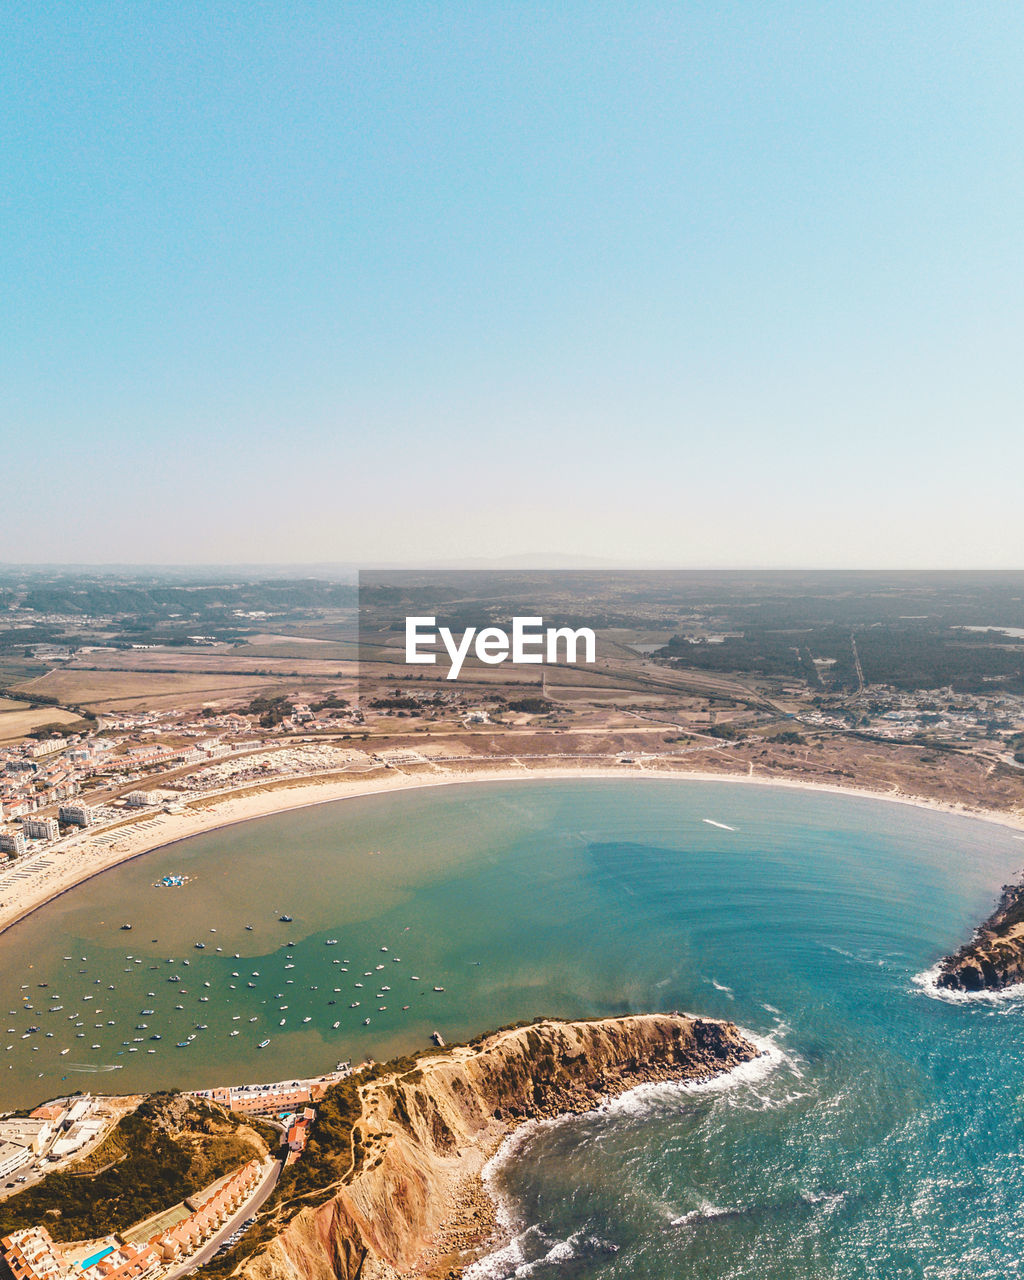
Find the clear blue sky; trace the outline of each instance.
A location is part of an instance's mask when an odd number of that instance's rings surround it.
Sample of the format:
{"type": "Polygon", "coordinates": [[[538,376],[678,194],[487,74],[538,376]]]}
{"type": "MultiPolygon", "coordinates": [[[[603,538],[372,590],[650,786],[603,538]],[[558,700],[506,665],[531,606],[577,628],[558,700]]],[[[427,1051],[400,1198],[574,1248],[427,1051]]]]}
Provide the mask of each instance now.
{"type": "Polygon", "coordinates": [[[0,10],[0,375],[4,473],[0,561],[423,561],[539,551],[683,565],[1023,567],[1024,559],[1024,8],[1010,3],[769,4],[519,3],[9,3],[0,10]]]}

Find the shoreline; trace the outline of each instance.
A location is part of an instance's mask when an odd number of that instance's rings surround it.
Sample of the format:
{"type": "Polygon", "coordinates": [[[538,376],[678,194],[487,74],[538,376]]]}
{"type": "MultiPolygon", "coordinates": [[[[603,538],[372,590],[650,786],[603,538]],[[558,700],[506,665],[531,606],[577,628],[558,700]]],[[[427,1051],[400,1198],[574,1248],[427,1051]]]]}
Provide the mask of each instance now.
{"type": "Polygon", "coordinates": [[[124,836],[99,849],[90,845],[90,837],[85,833],[64,849],[39,852],[60,860],[37,876],[0,889],[0,935],[80,885],[110,869],[193,837],[261,818],[343,800],[424,788],[483,782],[594,780],[661,780],[730,783],[816,792],[907,805],[949,815],[989,822],[1024,833],[1024,812],[975,808],[958,802],[821,782],[757,776],[753,774],[596,765],[502,766],[447,770],[442,774],[406,774],[396,770],[368,781],[358,778],[303,781],[249,794],[242,790],[227,794],[208,806],[173,814],[161,813],[143,820],[147,826],[155,822],[160,830],[126,831],[124,836]]]}
{"type": "Polygon", "coordinates": [[[775,1070],[784,1057],[770,1040],[738,1026],[739,1033],[757,1052],[755,1057],[724,1068],[702,1079],[674,1078],[626,1083],[621,1089],[608,1088],[588,1110],[565,1110],[550,1116],[525,1117],[511,1125],[505,1134],[493,1140],[483,1152],[485,1159],[479,1170],[467,1175],[455,1189],[461,1200],[455,1205],[451,1220],[444,1223],[439,1234],[444,1238],[448,1233],[455,1238],[456,1247],[470,1256],[453,1267],[452,1273],[461,1280],[486,1280],[493,1273],[489,1264],[513,1251],[520,1226],[510,1213],[508,1203],[495,1186],[495,1175],[500,1167],[519,1159],[521,1146],[540,1128],[604,1113],[620,1101],[654,1088],[673,1087],[684,1093],[740,1087],[775,1070]],[[475,1230],[475,1239],[465,1239],[468,1227],[475,1230]]]}
{"type": "MultiPolygon", "coordinates": [[[[383,1065],[383,1073],[356,1084],[358,1111],[349,1106],[350,1133],[360,1135],[347,1171],[331,1186],[331,1198],[300,1207],[274,1224],[274,1234],[235,1266],[241,1280],[281,1280],[310,1256],[330,1258],[333,1274],[346,1280],[447,1280],[461,1276],[495,1250],[505,1232],[496,1197],[486,1185],[487,1168],[510,1138],[528,1133],[530,1124],[548,1124],[597,1111],[638,1090],[727,1088],[772,1067],[776,1057],[733,1022],[675,1012],[632,1014],[578,1021],[540,1018],[492,1032],[476,1040],[418,1054],[413,1072],[408,1058],[383,1065]]],[[[339,1130],[341,1150],[347,1154],[349,1139],[339,1130]]]]}

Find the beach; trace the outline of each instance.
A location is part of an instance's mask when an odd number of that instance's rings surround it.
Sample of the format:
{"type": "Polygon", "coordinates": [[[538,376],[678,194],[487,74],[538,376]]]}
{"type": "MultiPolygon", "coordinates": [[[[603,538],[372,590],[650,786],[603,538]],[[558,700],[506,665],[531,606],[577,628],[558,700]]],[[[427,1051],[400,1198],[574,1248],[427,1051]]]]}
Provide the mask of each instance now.
{"type": "Polygon", "coordinates": [[[716,773],[639,765],[607,766],[583,764],[512,767],[504,763],[497,767],[457,768],[432,767],[429,773],[389,769],[369,778],[365,775],[318,779],[300,778],[270,786],[232,791],[193,808],[147,815],[143,823],[127,827],[112,840],[113,830],[87,831],[11,866],[0,878],[0,933],[70,889],[115,866],[186,838],[258,818],[345,799],[421,788],[470,783],[591,778],[596,779],[679,779],[684,781],[742,783],[761,787],[794,789],[889,801],[991,822],[1024,832],[1024,810],[999,811],[901,793],[758,775],[749,771],[716,773]],[[34,863],[49,863],[37,872],[12,880],[12,873],[28,872],[34,863]],[[101,834],[108,843],[93,842],[101,834]]]}

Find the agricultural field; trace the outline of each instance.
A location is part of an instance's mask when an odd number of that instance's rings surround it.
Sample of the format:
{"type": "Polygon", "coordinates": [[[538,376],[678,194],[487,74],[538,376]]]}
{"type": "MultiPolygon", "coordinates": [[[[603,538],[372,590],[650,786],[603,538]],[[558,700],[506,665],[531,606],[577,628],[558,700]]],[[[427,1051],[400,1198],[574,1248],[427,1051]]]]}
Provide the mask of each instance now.
{"type": "Polygon", "coordinates": [[[26,736],[35,730],[48,725],[76,725],[81,723],[80,717],[71,711],[49,706],[32,706],[28,703],[0,697],[0,744],[16,741],[26,736]]]}
{"type": "MultiPolygon", "coordinates": [[[[210,703],[234,705],[248,702],[258,694],[288,691],[279,681],[254,677],[169,672],[161,673],[117,670],[97,671],[61,668],[20,687],[17,692],[29,697],[33,693],[43,694],[99,713],[133,709],[150,711],[197,707],[210,703]]],[[[48,719],[54,719],[53,709],[46,709],[48,719]]]]}

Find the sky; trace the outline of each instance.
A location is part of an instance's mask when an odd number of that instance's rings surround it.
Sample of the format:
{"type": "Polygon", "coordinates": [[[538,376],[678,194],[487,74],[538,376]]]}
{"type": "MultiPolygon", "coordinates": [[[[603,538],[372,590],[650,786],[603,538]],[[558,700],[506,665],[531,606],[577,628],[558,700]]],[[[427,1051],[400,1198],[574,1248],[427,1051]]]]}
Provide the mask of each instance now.
{"type": "Polygon", "coordinates": [[[1024,76],[1024,7],[1007,3],[530,3],[138,3],[6,0],[0,17],[0,561],[420,564],[531,556],[687,567],[1024,568],[1024,76]]]}

